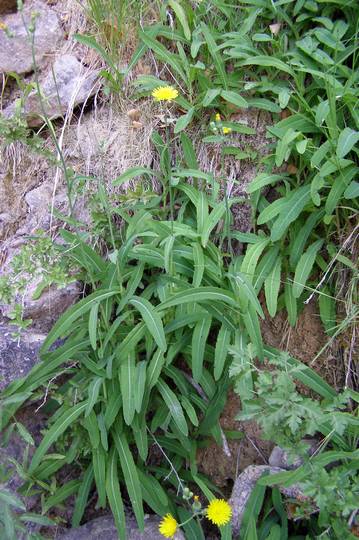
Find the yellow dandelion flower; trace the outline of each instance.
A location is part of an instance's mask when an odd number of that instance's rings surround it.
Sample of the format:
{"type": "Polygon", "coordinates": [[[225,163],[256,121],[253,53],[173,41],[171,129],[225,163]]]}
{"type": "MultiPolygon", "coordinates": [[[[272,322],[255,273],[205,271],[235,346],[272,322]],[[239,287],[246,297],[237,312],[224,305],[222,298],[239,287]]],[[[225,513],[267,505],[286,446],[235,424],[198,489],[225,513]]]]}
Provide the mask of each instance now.
{"type": "Polygon", "coordinates": [[[223,134],[228,134],[232,132],[232,129],[229,127],[223,127],[223,134]]]}
{"type": "Polygon", "coordinates": [[[178,525],[176,520],[170,513],[166,514],[162,520],[159,525],[159,532],[166,538],[173,538],[177,530],[178,525]]]}
{"type": "Polygon", "coordinates": [[[231,519],[232,515],[232,511],[231,507],[228,502],[222,499],[213,499],[209,504],[206,511],[206,515],[209,520],[214,524],[218,526],[226,525],[231,519]]]}
{"type": "Polygon", "coordinates": [[[152,91],[152,95],[155,100],[158,101],[171,101],[177,98],[178,96],[178,92],[174,87],[170,86],[163,86],[157,88],[152,91]]]}
{"type": "Polygon", "coordinates": [[[221,117],[219,113],[216,113],[215,118],[216,122],[220,122],[221,121],[221,117]]]}

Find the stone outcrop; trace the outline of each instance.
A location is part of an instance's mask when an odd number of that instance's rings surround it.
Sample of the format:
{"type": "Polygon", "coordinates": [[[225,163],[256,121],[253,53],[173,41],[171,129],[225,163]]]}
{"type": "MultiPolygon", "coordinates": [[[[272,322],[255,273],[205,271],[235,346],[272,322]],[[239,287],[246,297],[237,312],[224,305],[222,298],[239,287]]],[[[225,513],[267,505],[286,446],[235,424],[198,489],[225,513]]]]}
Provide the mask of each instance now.
{"type": "MultiPolygon", "coordinates": [[[[31,35],[29,35],[29,29],[33,24],[35,28],[33,35],[35,60],[38,67],[40,67],[48,56],[55,51],[59,42],[63,37],[63,32],[57,14],[45,4],[39,1],[33,5],[25,5],[23,11],[3,16],[1,23],[3,27],[0,31],[0,73],[16,72],[18,74],[24,74],[34,70],[31,40],[31,35]]],[[[5,0],[5,6],[11,8],[13,2],[5,0]]],[[[0,14],[3,7],[3,0],[1,0],[1,5],[0,14]]]]}

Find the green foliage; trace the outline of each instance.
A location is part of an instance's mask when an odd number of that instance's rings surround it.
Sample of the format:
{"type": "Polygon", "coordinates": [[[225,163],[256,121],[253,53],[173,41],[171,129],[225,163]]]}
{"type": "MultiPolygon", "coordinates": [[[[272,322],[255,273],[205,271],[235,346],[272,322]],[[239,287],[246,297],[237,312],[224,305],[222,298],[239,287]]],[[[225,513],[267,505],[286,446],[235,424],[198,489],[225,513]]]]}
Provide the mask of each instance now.
{"type": "MultiPolygon", "coordinates": [[[[359,435],[359,425],[357,409],[347,413],[351,400],[358,402],[358,396],[354,391],[346,390],[338,394],[333,391],[321,400],[305,396],[298,392],[296,381],[303,380],[303,373],[309,369],[298,362],[294,362],[284,352],[271,359],[273,370],[257,372],[252,392],[245,396],[241,393],[242,411],[237,418],[241,420],[256,420],[260,426],[264,437],[279,445],[287,451],[289,460],[293,461],[300,457],[303,464],[295,470],[261,478],[258,486],[289,486],[296,483],[308,499],[302,504],[296,500],[297,517],[306,520],[311,519],[313,527],[327,535],[326,538],[354,538],[350,531],[349,517],[356,511],[359,491],[357,463],[358,458],[357,443],[359,435]],[[319,432],[324,438],[321,445],[311,458],[309,454],[307,437],[315,437],[319,432]],[[318,519],[309,518],[319,509],[318,519]],[[331,468],[324,468],[331,463],[331,468]]],[[[236,381],[236,390],[240,393],[244,381],[254,369],[251,360],[250,349],[247,354],[248,361],[243,363],[243,355],[231,348],[235,358],[229,371],[236,381]]]]}
{"type": "MultiPolygon", "coordinates": [[[[164,514],[172,508],[172,503],[158,482],[164,483],[166,477],[178,489],[178,476],[190,479],[197,473],[196,450],[209,436],[221,444],[219,417],[224,406],[228,385],[228,345],[251,340],[258,351],[262,350],[258,319],[263,314],[252,288],[237,271],[236,261],[226,265],[222,254],[210,238],[223,218],[226,206],[217,199],[216,191],[209,195],[180,180],[174,190],[171,186],[170,208],[147,207],[140,201],[132,207],[118,209],[123,220],[119,241],[114,236],[115,250],[103,259],[78,235],[63,231],[62,258],[79,267],[86,286],[92,287],[92,293],[67,310],[50,331],[42,347],[42,360],[24,380],[13,383],[2,394],[2,426],[6,423],[27,398],[38,399],[43,387],[51,383],[51,400],[48,405],[52,413],[48,427],[25,473],[25,490],[35,485],[43,490],[43,512],[61,503],[69,496],[76,494],[76,523],[80,522],[91,486],[96,485],[99,508],[109,504],[118,524],[122,523],[123,490],[127,491],[139,526],[143,527],[144,501],[157,513],[164,514]],[[86,491],[82,482],[71,481],[59,487],[51,476],[65,464],[81,461],[86,491]],[[167,468],[151,465],[150,448],[157,439],[170,459],[176,465],[177,477],[172,477],[167,468]],[[68,381],[60,386],[54,381],[65,369],[68,381]],[[55,444],[58,453],[49,466],[49,448],[55,444]],[[66,338],[66,342],[55,350],[50,349],[58,338],[66,338]],[[110,481],[117,473],[121,486],[121,490],[110,481]],[[175,221],[168,220],[175,210],[175,221]],[[144,487],[143,474],[148,481],[144,487]]],[[[123,530],[119,526],[119,533],[123,539],[123,530]]],[[[166,176],[161,182],[166,186],[166,176]]]]}

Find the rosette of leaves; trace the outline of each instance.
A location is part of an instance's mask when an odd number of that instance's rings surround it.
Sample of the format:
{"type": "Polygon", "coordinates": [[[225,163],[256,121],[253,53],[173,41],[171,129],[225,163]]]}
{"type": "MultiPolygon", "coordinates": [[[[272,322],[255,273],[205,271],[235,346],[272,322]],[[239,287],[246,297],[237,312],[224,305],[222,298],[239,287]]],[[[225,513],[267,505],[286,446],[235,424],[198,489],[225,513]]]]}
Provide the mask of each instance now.
{"type": "Polygon", "coordinates": [[[98,507],[110,506],[121,538],[125,538],[124,497],[126,491],[140,528],[144,527],[143,501],[158,514],[175,513],[175,495],[170,501],[163,486],[165,481],[178,489],[178,475],[186,481],[197,481],[196,453],[198,446],[211,436],[221,443],[221,432],[218,419],[225,403],[228,386],[228,346],[250,341],[261,357],[262,347],[258,318],[262,311],[251,285],[239,271],[237,259],[226,265],[221,252],[209,238],[225,214],[226,204],[190,185],[178,182],[174,201],[175,221],[155,218],[159,211],[120,209],[124,223],[121,233],[123,241],[105,260],[77,235],[64,231],[64,254],[81,267],[91,293],[66,311],[53,327],[42,346],[41,361],[24,380],[14,382],[2,394],[2,425],[6,424],[20,405],[29,398],[38,399],[44,387],[49,394],[45,407],[53,415],[26,471],[26,486],[35,485],[43,490],[43,512],[59,504],[72,494],[76,497],[73,525],[80,523],[90,493],[96,487],[98,507]],[[54,474],[69,463],[79,463],[82,471],[80,478],[57,486],[54,474]],[[155,438],[172,463],[170,471],[165,460],[160,465],[151,450],[155,438]],[[64,343],[53,351],[53,346],[58,338],[65,338],[64,343]]]}

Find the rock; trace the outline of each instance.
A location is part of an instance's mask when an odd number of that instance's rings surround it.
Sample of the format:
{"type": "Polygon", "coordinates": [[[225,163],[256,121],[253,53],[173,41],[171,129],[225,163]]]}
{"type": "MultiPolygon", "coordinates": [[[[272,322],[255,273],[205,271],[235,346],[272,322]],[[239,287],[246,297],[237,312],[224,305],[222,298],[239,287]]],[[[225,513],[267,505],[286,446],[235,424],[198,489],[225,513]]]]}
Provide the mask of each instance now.
{"type": "MultiPolygon", "coordinates": [[[[264,473],[275,474],[285,471],[285,469],[278,467],[273,467],[265,465],[260,466],[249,466],[240,474],[235,482],[229,502],[232,508],[232,529],[235,536],[239,534],[245,508],[251,494],[258,480],[264,473]]],[[[301,501],[310,501],[309,497],[305,496],[300,488],[297,484],[293,484],[289,487],[285,487],[279,486],[279,489],[282,494],[291,499],[297,499],[301,501]]],[[[314,507],[312,511],[316,511],[314,507]]]]}
{"type": "Polygon", "coordinates": [[[1,0],[0,9],[0,15],[11,12],[16,12],[17,10],[17,0],[1,0]]]}
{"type": "MultiPolygon", "coordinates": [[[[55,285],[52,285],[43,291],[40,297],[36,301],[32,298],[41,278],[37,280],[29,283],[25,292],[21,298],[23,309],[23,319],[32,319],[32,323],[31,328],[44,333],[48,332],[56,321],[63,313],[66,309],[76,302],[81,292],[81,287],[80,283],[76,281],[69,283],[64,288],[59,288],[55,285]]],[[[13,306],[5,304],[0,304],[0,311],[5,318],[8,318],[13,306]]]]}
{"type": "MultiPolygon", "coordinates": [[[[58,538],[58,540],[98,540],[98,538],[104,538],[107,540],[118,540],[118,536],[113,518],[109,516],[104,516],[93,520],[78,528],[70,530],[66,533],[58,538]]],[[[145,528],[143,532],[140,532],[137,527],[135,520],[128,518],[126,520],[128,540],[163,540],[163,536],[159,533],[158,528],[160,518],[153,516],[148,516],[145,520],[145,528]]],[[[185,540],[182,531],[178,531],[172,540],[185,540]]]]}
{"type": "Polygon", "coordinates": [[[6,32],[0,29],[0,73],[14,72],[22,74],[30,72],[34,69],[33,63],[31,42],[28,35],[27,30],[32,23],[33,13],[37,14],[35,22],[35,37],[34,41],[36,65],[40,66],[48,54],[54,52],[60,39],[63,37],[63,31],[56,13],[40,1],[34,4],[25,6],[22,13],[20,12],[5,16],[2,21],[6,28],[6,32]]]}
{"type": "Polygon", "coordinates": [[[19,340],[11,336],[15,328],[5,324],[0,324],[0,391],[4,389],[11,381],[25,376],[39,360],[38,353],[40,347],[46,336],[42,334],[33,333],[29,331],[23,331],[19,340]]]}
{"type": "MultiPolygon", "coordinates": [[[[39,127],[44,123],[42,106],[50,120],[63,116],[68,110],[86,102],[89,98],[95,94],[98,88],[97,80],[98,76],[98,72],[87,68],[73,55],[67,54],[57,58],[48,74],[40,83],[42,95],[42,105],[39,99],[37,91],[30,93],[26,101],[23,109],[27,122],[30,127],[39,127]]],[[[12,116],[15,106],[12,104],[4,110],[4,115],[8,117],[12,116]]]]}
{"type": "MultiPolygon", "coordinates": [[[[291,460],[288,454],[285,450],[278,446],[273,448],[273,449],[271,454],[269,458],[269,465],[273,467],[279,467],[288,470],[293,470],[297,468],[303,464],[303,458],[298,457],[291,460]]],[[[308,446],[308,450],[307,451],[309,456],[312,456],[318,447],[318,441],[311,439],[305,439],[301,442],[305,442],[308,446]]]]}

